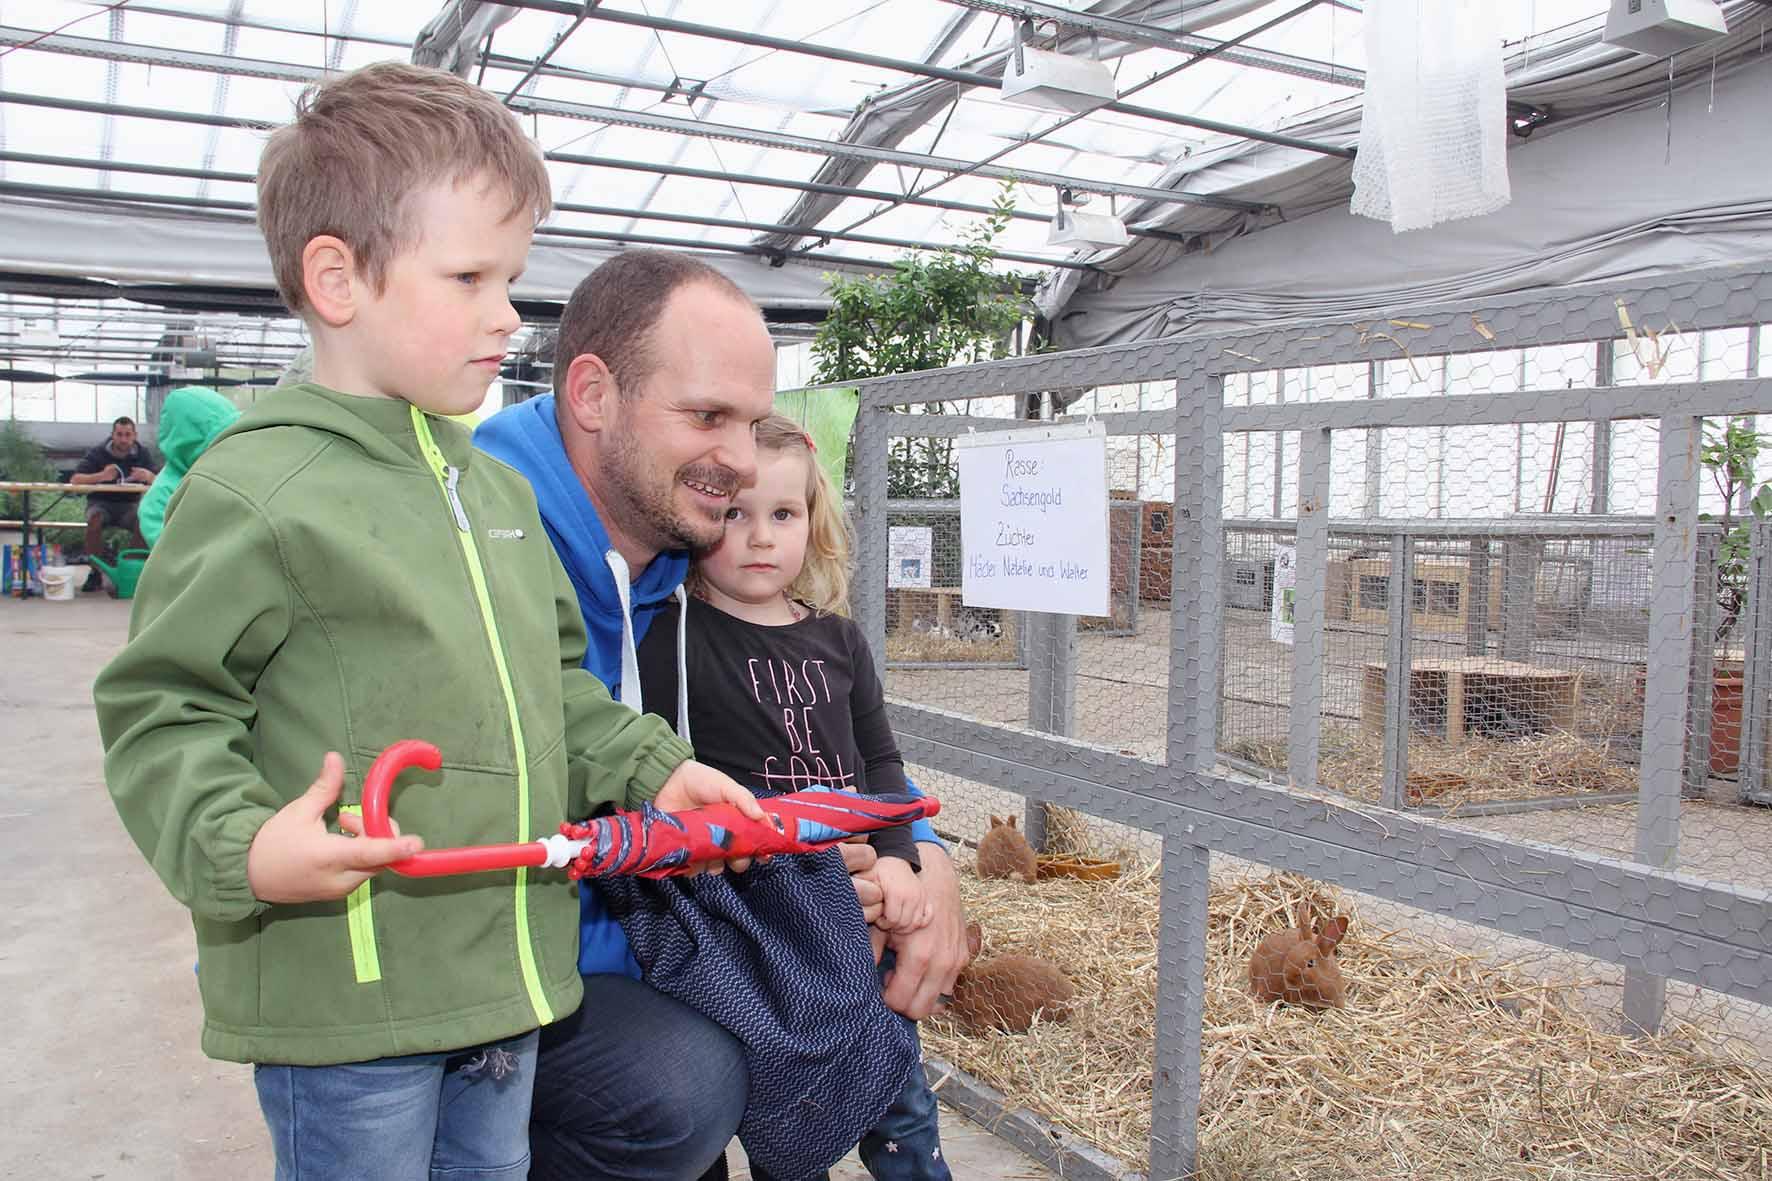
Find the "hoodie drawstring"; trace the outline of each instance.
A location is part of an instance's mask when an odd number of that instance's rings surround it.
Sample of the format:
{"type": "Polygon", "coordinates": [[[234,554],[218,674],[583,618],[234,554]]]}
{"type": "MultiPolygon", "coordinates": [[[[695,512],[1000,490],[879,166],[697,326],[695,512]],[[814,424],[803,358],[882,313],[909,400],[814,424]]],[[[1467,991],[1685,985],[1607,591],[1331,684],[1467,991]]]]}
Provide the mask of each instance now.
{"type": "Polygon", "coordinates": [[[681,584],[673,591],[678,602],[677,667],[677,689],[678,735],[687,744],[694,746],[690,735],[686,667],[688,597],[685,588],[681,584]]]}
{"type": "Polygon", "coordinates": [[[644,712],[635,640],[631,614],[630,568],[619,552],[612,548],[604,553],[605,561],[612,574],[620,602],[622,630],[621,677],[619,689],[619,701],[637,712],[644,712]]]}
{"type": "MultiPolygon", "coordinates": [[[[622,637],[622,670],[618,697],[621,703],[639,712],[644,712],[643,697],[632,618],[630,569],[624,558],[613,548],[605,552],[604,558],[614,580],[621,607],[622,637]]],[[[677,733],[687,743],[693,744],[690,737],[686,662],[688,599],[684,587],[680,584],[673,592],[679,606],[676,645],[677,683],[677,733]]]]}

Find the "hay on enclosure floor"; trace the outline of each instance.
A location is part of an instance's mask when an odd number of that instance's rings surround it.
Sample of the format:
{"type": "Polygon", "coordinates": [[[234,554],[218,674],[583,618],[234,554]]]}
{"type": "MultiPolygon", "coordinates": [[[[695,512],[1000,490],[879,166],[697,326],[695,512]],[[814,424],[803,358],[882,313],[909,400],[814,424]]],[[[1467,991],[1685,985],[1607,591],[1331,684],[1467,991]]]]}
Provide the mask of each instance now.
{"type": "MultiPolygon", "coordinates": [[[[1655,1039],[1634,1040],[1606,1031],[1574,1004],[1575,980],[1550,986],[1417,934],[1370,929],[1335,894],[1295,876],[1279,875],[1210,890],[1200,1159],[1202,1178],[1554,1178],[1772,1178],[1772,1079],[1687,1026],[1655,1039]],[[1247,992],[1247,955],[1262,937],[1287,925],[1304,897],[1323,915],[1350,913],[1355,921],[1339,958],[1349,987],[1349,1008],[1322,1014],[1257,1003],[1247,992]]],[[[1026,1035],[965,1036],[939,1018],[923,1024],[924,1047],[1128,1164],[1144,1168],[1148,1150],[1159,909],[1156,870],[1147,869],[1110,882],[1048,881],[1033,885],[962,877],[968,913],[985,927],[985,954],[1034,953],[1056,961],[1077,985],[1076,1011],[1068,1023],[1041,1023],[1026,1035]]]]}
{"type": "Polygon", "coordinates": [[[1004,636],[974,639],[916,633],[888,634],[886,641],[887,660],[895,662],[946,662],[963,663],[986,662],[1010,665],[1018,659],[1018,645],[1013,629],[1005,629],[1004,636]]]}
{"type": "Polygon", "coordinates": [[[1094,820],[1085,813],[1060,806],[1047,804],[1042,806],[1044,810],[1045,836],[1041,852],[1056,855],[1068,855],[1084,857],[1104,857],[1109,860],[1126,858],[1113,856],[1119,852],[1100,849],[1100,833],[1094,820]]]}
{"type": "MultiPolygon", "coordinates": [[[[1441,741],[1416,737],[1410,742],[1407,768],[1411,783],[1423,793],[1418,797],[1412,792],[1409,802],[1449,807],[1467,803],[1636,792],[1637,770],[1614,757],[1605,745],[1560,731],[1514,740],[1471,737],[1454,746],[1441,741]]],[[[1318,781],[1322,788],[1375,802],[1381,798],[1383,758],[1380,742],[1350,730],[1325,731],[1320,746],[1318,781]]],[[[1227,745],[1226,753],[1282,772],[1287,762],[1286,742],[1279,739],[1243,739],[1227,745]]]]}

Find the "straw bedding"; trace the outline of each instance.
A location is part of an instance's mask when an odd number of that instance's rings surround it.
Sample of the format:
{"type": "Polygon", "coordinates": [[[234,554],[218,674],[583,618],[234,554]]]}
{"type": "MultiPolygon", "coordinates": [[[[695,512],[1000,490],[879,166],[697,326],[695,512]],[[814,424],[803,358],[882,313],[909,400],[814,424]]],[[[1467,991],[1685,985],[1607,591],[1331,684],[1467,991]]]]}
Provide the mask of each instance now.
{"type": "MultiPolygon", "coordinates": [[[[1419,737],[1410,743],[1408,764],[1409,802],[1456,808],[1458,804],[1594,794],[1634,793],[1637,788],[1637,770],[1610,753],[1606,744],[1559,731],[1513,740],[1470,738],[1456,745],[1419,737]]],[[[1380,744],[1351,731],[1326,731],[1320,746],[1318,783],[1359,799],[1380,800],[1383,761],[1380,744]]],[[[1229,744],[1226,752],[1266,767],[1285,768],[1287,757],[1284,740],[1246,739],[1229,744]]]]}
{"type": "Polygon", "coordinates": [[[1006,629],[1004,636],[975,639],[926,634],[888,634],[886,642],[887,659],[891,661],[924,662],[1012,662],[1017,657],[1017,641],[1012,629],[1006,629]]]}
{"type": "MultiPolygon", "coordinates": [[[[1511,964],[1492,964],[1413,932],[1368,929],[1337,895],[1293,875],[1214,885],[1209,898],[1200,1173],[1204,1179],[1332,1178],[1747,1179],[1772,1176],[1772,1078],[1687,1026],[1641,1041],[1614,1034],[1574,1003],[1579,981],[1540,984],[1511,964]],[[1258,1004],[1247,992],[1247,955],[1264,935],[1287,926],[1299,900],[1310,899],[1319,917],[1351,913],[1354,925],[1339,954],[1350,1006],[1326,1013],[1258,1004]]],[[[984,926],[986,956],[1018,951],[1054,959],[1078,986],[1070,1021],[1037,1024],[1029,1034],[968,1036],[941,1019],[924,1023],[924,1047],[1135,1168],[1144,1168],[1148,1147],[1159,911],[1156,869],[1146,866],[1109,882],[961,880],[969,914],[984,926]]]]}

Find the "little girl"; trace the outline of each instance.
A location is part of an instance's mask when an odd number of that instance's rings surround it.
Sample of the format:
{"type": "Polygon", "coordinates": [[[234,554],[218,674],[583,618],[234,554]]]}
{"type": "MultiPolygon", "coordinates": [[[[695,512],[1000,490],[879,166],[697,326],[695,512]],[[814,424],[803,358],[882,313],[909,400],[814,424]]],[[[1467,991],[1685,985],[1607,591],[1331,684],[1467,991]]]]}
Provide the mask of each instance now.
{"type": "MultiPolygon", "coordinates": [[[[698,556],[687,585],[687,637],[679,649],[676,617],[655,619],[638,653],[644,699],[650,708],[675,724],[680,684],[688,686],[686,718],[696,757],[765,796],[823,784],[873,794],[905,792],[904,767],[886,716],[881,681],[861,630],[845,614],[848,604],[848,530],[835,489],[814,457],[812,441],[794,421],[775,414],[756,426],[758,470],[755,484],[735,496],[721,543],[698,556]]],[[[860,1145],[862,1160],[874,1178],[950,1178],[940,1150],[936,1101],[919,1068],[912,1071],[904,1091],[860,1145]]],[[[884,895],[881,931],[908,932],[928,924],[932,915],[919,879],[916,848],[907,827],[873,834],[878,861],[872,872],[884,895]]]]}

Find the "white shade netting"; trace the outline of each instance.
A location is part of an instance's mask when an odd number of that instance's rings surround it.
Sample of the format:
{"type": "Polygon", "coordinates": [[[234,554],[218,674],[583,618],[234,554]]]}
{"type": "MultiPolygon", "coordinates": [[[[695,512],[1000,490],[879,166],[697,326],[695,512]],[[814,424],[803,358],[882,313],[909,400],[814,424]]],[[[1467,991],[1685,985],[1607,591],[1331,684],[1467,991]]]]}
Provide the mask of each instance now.
{"type": "Polygon", "coordinates": [[[1425,228],[1447,221],[1489,213],[1509,203],[1510,193],[1506,163],[1506,107],[1501,44],[1488,5],[1477,0],[1368,0],[1364,29],[1368,59],[1363,118],[1353,174],[1352,212],[1388,222],[1396,232],[1425,228]]]}

